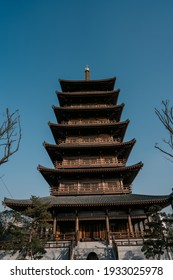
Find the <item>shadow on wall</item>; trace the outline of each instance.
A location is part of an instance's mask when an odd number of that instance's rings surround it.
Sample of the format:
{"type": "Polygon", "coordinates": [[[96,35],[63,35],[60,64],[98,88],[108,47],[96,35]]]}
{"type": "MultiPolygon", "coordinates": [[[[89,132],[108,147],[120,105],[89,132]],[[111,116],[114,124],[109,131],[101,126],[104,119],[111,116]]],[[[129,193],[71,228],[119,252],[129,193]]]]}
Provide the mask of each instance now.
{"type": "Polygon", "coordinates": [[[0,254],[0,260],[4,258],[6,255],[5,251],[1,251],[0,254]]]}
{"type": "Polygon", "coordinates": [[[143,260],[144,258],[138,255],[136,255],[130,250],[128,251],[127,251],[123,258],[123,260],[143,260]]]}
{"type": "Polygon", "coordinates": [[[56,260],[68,260],[69,258],[69,248],[63,248],[58,256],[57,258],[56,256],[56,260]]]}

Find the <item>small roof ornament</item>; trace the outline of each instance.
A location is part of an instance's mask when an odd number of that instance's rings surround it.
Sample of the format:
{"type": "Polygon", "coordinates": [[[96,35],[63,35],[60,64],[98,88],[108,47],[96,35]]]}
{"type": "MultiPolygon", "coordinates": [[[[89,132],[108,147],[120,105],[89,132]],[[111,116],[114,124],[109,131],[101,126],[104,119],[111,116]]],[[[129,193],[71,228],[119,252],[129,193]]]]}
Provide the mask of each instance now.
{"type": "Polygon", "coordinates": [[[85,80],[90,80],[90,70],[88,66],[88,64],[85,68],[85,80]]]}

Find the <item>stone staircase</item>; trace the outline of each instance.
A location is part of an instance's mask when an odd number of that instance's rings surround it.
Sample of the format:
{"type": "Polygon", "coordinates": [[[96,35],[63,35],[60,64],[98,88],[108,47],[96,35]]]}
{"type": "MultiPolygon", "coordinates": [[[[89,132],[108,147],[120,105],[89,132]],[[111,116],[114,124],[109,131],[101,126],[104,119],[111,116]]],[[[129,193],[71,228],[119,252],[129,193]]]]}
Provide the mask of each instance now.
{"type": "Polygon", "coordinates": [[[106,242],[96,241],[92,241],[94,242],[78,242],[78,243],[77,247],[76,245],[73,251],[73,259],[76,260],[86,260],[89,253],[92,252],[96,253],[98,257],[99,260],[113,260],[115,259],[113,251],[111,245],[107,245],[106,242]]]}

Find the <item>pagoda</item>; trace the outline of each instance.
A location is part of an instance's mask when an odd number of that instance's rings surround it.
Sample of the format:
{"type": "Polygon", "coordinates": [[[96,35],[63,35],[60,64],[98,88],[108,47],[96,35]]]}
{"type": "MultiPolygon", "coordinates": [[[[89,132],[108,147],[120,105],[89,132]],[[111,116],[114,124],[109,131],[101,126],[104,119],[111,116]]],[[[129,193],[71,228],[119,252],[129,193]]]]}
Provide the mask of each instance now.
{"type": "MultiPolygon", "coordinates": [[[[39,165],[38,169],[50,187],[50,196],[40,198],[40,200],[50,202],[50,211],[52,214],[52,232],[55,240],[64,240],[75,239],[76,243],[90,241],[103,240],[110,244],[113,239],[129,239],[142,238],[147,217],[146,212],[151,205],[158,205],[163,208],[171,204],[171,200],[170,195],[154,195],[132,194],[132,184],[139,171],[144,166],[142,162],[131,165],[126,164],[136,141],[133,139],[129,141],[124,141],[125,134],[130,120],[121,121],[121,115],[125,104],[117,104],[120,90],[114,88],[116,77],[106,79],[94,80],[90,80],[90,69],[86,67],[84,80],[60,80],[61,91],[56,92],[59,102],[59,106],[53,106],[53,110],[56,117],[57,123],[48,122],[55,141],[55,145],[44,142],[44,146],[53,164],[54,168],[49,168],[39,165]]],[[[31,199],[25,199],[21,200],[15,199],[5,198],[4,203],[12,209],[21,210],[31,205],[31,199]]]]}

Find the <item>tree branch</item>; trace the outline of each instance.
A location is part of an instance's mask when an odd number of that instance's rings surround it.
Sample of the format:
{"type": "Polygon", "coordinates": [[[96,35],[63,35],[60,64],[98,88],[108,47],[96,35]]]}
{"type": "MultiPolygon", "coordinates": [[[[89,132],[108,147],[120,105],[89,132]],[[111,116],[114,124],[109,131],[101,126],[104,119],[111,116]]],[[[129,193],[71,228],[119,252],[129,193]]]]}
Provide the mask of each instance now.
{"type": "Polygon", "coordinates": [[[19,112],[18,110],[14,111],[16,112],[10,113],[8,107],[6,110],[5,118],[0,127],[0,150],[1,154],[0,161],[0,165],[6,163],[12,155],[18,151],[21,139],[21,132],[20,117],[19,112]]]}
{"type": "Polygon", "coordinates": [[[160,121],[168,133],[168,140],[163,139],[163,142],[169,147],[170,151],[166,148],[162,148],[157,144],[155,144],[155,148],[159,150],[163,153],[167,155],[171,158],[173,158],[173,106],[170,107],[169,101],[167,100],[163,100],[162,102],[163,108],[160,110],[159,110],[156,108],[155,107],[155,112],[160,121]]]}

